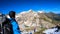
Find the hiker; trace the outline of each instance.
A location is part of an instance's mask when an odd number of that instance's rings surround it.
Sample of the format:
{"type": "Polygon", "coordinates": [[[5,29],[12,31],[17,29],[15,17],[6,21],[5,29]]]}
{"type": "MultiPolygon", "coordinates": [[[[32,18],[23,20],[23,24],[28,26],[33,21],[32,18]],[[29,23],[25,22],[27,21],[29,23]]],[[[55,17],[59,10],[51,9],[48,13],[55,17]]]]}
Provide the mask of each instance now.
{"type": "Polygon", "coordinates": [[[16,13],[14,11],[10,11],[9,14],[10,18],[8,18],[12,21],[11,22],[13,29],[13,34],[21,34],[21,32],[18,25],[17,20],[16,22],[15,17],[16,13]]]}
{"type": "Polygon", "coordinates": [[[13,34],[12,29],[12,27],[10,26],[12,26],[9,22],[9,21],[4,14],[0,13],[0,34],[13,34]]]}

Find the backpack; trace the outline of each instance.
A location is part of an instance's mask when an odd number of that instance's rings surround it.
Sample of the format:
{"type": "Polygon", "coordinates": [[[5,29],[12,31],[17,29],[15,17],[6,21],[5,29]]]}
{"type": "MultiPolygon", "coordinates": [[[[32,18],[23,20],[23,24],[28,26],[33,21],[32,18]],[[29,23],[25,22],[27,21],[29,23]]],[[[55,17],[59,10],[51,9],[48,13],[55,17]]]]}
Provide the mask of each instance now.
{"type": "Polygon", "coordinates": [[[9,19],[4,16],[6,15],[0,15],[0,34],[13,34],[12,26],[9,19]],[[2,25],[1,26],[1,24],[2,24],[2,25]]]}
{"type": "Polygon", "coordinates": [[[5,34],[13,34],[12,24],[11,24],[9,19],[8,19],[3,23],[4,33],[5,34]]]}

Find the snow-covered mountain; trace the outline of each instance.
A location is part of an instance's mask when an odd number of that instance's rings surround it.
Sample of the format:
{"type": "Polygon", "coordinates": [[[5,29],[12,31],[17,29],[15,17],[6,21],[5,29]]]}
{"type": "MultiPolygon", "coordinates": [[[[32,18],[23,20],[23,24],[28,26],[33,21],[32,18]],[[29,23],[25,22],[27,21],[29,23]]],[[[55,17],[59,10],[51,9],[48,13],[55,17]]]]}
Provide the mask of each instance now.
{"type": "Polygon", "coordinates": [[[34,27],[38,28],[36,27],[41,27],[48,28],[55,27],[55,24],[52,23],[52,19],[49,18],[44,11],[39,12],[41,11],[36,12],[32,10],[27,10],[29,11],[25,11],[20,13],[16,15],[16,20],[18,21],[18,25],[19,24],[21,29],[24,29],[24,27],[22,27],[22,24],[24,24],[24,26],[32,27],[36,28],[34,27]]]}

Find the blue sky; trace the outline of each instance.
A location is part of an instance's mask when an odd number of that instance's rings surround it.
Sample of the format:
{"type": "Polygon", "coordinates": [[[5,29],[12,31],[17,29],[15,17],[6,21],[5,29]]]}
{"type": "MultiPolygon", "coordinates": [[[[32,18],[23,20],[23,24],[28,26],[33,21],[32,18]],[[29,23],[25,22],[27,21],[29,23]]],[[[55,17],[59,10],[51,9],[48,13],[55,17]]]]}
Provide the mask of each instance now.
{"type": "Polygon", "coordinates": [[[26,11],[30,9],[37,11],[40,10],[44,10],[46,12],[51,12],[49,11],[56,13],[60,13],[60,0],[0,0],[0,12],[5,13],[3,14],[8,14],[10,10],[11,11],[12,10],[16,12],[17,13],[24,11],[26,11]]]}

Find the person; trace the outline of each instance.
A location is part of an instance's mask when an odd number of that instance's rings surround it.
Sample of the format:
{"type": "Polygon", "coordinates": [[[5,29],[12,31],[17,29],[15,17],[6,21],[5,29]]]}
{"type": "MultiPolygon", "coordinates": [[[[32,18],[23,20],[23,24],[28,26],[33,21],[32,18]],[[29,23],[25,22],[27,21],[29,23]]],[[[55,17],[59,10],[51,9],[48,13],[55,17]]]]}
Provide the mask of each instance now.
{"type": "Polygon", "coordinates": [[[21,34],[21,32],[18,25],[17,21],[15,19],[15,15],[16,15],[15,11],[10,11],[9,14],[10,18],[8,18],[12,21],[11,22],[13,29],[13,34],[21,34]]]}
{"type": "Polygon", "coordinates": [[[9,22],[9,21],[5,15],[1,13],[0,14],[0,34],[13,34],[12,29],[12,27],[10,26],[12,26],[9,22]]]}

